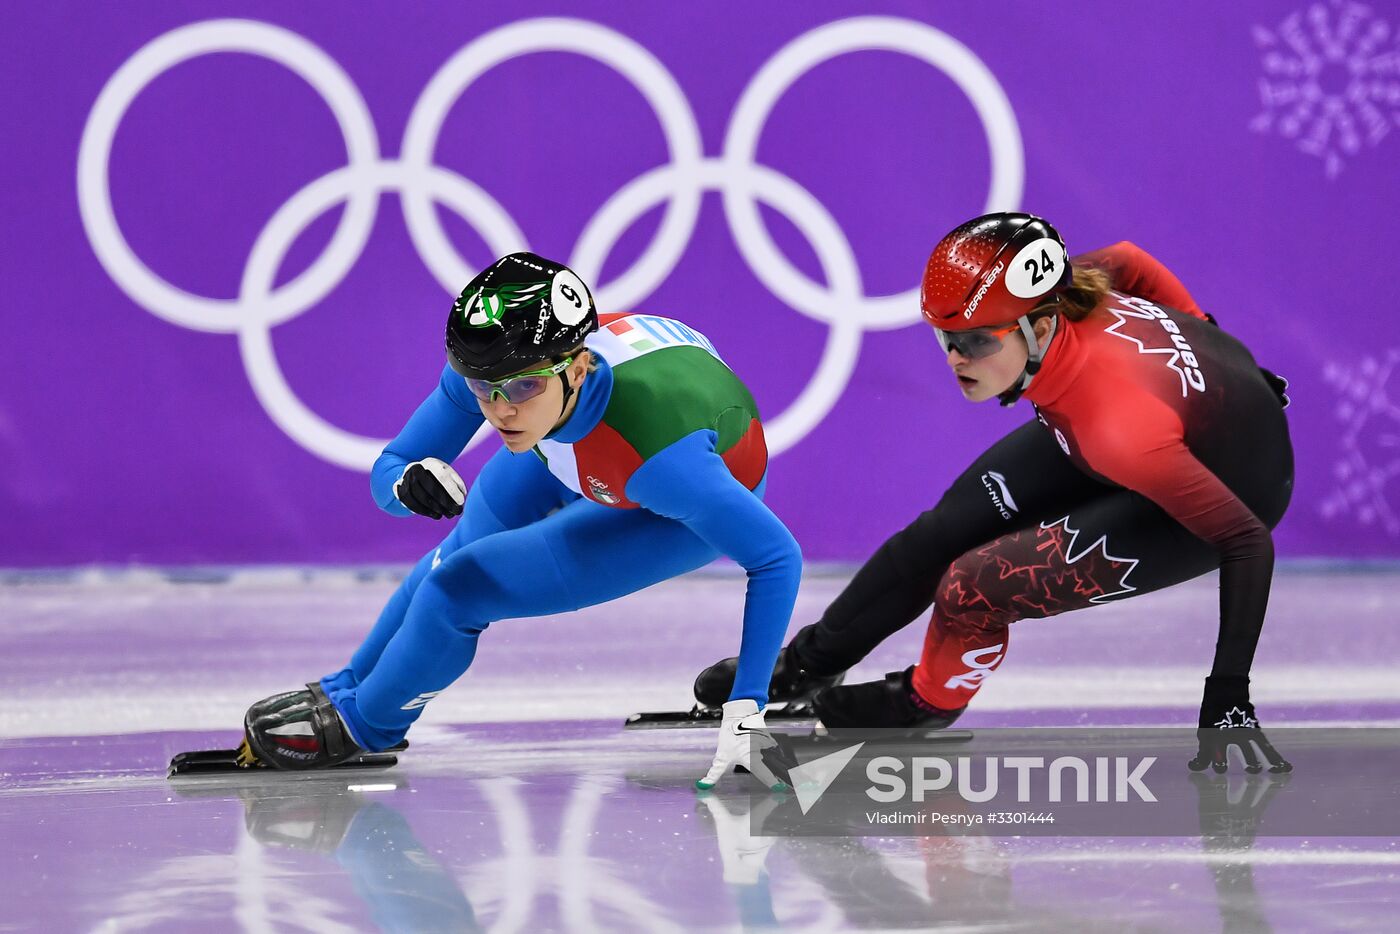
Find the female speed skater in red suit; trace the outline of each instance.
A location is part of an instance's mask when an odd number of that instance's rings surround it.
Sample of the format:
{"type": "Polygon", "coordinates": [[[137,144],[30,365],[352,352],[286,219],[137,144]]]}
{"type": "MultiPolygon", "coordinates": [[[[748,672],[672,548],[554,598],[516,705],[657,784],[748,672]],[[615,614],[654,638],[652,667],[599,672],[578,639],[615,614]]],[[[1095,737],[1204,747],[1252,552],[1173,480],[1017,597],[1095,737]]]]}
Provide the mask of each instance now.
{"type": "MultiPolygon", "coordinates": [[[[1205,685],[1198,726],[1201,748],[1191,767],[1225,769],[1228,745],[1238,745],[1251,772],[1263,767],[1247,739],[1254,739],[1275,772],[1290,768],[1262,736],[1249,695],[1249,674],[1270,591],[1274,554],[1271,532],[1285,512],[1293,487],[1293,454],[1284,412],[1284,381],[1260,368],[1244,345],[1216,325],[1174,275],[1146,252],[1127,241],[1071,259],[1053,226],[1028,214],[998,213],[969,220],[942,239],[930,256],[922,282],[921,306],[965,398],[972,402],[1029,400],[1036,417],[997,442],[960,475],[937,503],[879,548],[816,623],[804,627],[782,651],[770,687],[770,701],[810,698],[827,728],[890,727],[926,730],[952,724],[1007,655],[1010,623],[1145,594],[1220,569],[1220,627],[1213,664],[1205,685]],[[933,605],[920,663],[877,682],[843,686],[843,673],[933,605]]],[[[702,672],[695,686],[700,703],[722,702],[734,667],[727,659],[702,672]]]]}

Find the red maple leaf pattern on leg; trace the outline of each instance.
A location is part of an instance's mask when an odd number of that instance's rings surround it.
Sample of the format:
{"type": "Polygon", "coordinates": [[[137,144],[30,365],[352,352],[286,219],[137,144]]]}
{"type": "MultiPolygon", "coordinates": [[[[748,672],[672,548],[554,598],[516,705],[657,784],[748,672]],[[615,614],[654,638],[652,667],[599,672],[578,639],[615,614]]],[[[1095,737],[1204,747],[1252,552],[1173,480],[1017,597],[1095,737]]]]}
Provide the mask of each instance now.
{"type": "Polygon", "coordinates": [[[937,599],[938,615],[953,629],[997,630],[1019,619],[1048,617],[1134,592],[1127,579],[1139,561],[1110,554],[1105,536],[1085,547],[1081,535],[1065,519],[1010,533],[959,557],[945,573],[937,599]]]}

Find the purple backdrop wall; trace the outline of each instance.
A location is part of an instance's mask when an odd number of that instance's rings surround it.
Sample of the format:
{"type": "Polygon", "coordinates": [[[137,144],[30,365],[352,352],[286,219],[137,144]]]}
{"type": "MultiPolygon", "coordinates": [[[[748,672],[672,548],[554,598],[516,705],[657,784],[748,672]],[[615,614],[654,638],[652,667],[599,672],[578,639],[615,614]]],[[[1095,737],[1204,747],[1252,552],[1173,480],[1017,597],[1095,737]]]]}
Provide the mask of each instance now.
{"type": "MultiPolygon", "coordinates": [[[[572,4],[564,22],[558,4],[31,4],[4,13],[4,366],[0,368],[0,566],[119,562],[407,561],[437,540],[440,525],[390,519],[371,505],[364,467],[435,380],[449,295],[494,252],[526,244],[593,277],[604,311],[634,306],[684,319],[708,334],[753,389],[778,441],[769,497],[814,559],[858,559],[935,498],[964,462],[1030,413],[963,404],[908,294],[936,237],[983,209],[1020,206],[1053,218],[1075,251],[1132,238],[1175,268],[1204,306],[1293,383],[1298,492],[1278,537],[1284,554],[1371,556],[1400,554],[1397,427],[1394,256],[1386,219],[1399,215],[1400,9],[1338,2],[1018,5],[1011,9],[905,3],[675,5],[609,2],[572,4]],[[774,260],[744,221],[749,193],[786,261],[774,260]],[[424,91],[452,59],[466,88],[424,91]]],[[[461,459],[468,474],[495,445],[489,441],[461,459]]]]}

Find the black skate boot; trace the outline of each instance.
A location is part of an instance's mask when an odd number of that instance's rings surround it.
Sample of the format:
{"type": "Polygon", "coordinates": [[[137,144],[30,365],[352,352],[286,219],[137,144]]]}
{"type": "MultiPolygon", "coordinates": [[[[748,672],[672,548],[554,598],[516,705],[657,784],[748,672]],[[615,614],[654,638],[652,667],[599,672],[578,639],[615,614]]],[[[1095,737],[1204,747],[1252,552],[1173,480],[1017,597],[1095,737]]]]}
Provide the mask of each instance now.
{"type": "Polygon", "coordinates": [[[281,770],[304,770],[331,767],[366,754],[351,737],[340,716],[319,684],[312,682],[306,689],[274,695],[252,705],[245,716],[245,737],[240,757],[281,770]]]}
{"type": "MultiPolygon", "coordinates": [[[[845,672],[829,675],[819,675],[802,668],[790,644],[780,651],[769,686],[768,703],[787,703],[789,710],[809,704],[813,696],[819,691],[842,683],[845,672]]],[[[698,703],[705,707],[719,707],[729,700],[737,669],[737,656],[721,660],[702,671],[695,681],[694,694],[698,703]]]]}
{"type": "Polygon", "coordinates": [[[815,711],[823,726],[830,730],[855,729],[896,729],[917,733],[944,729],[956,721],[965,709],[945,710],[931,706],[914,692],[911,682],[913,665],[903,671],[890,673],[881,681],[833,687],[820,692],[813,701],[815,711]]]}

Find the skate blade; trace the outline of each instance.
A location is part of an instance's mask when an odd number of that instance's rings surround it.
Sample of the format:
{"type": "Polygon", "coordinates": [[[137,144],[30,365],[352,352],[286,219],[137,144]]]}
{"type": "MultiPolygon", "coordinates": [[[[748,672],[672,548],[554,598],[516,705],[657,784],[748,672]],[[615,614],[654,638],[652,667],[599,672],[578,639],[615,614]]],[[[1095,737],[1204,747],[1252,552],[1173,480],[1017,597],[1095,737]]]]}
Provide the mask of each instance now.
{"type": "MultiPolygon", "coordinates": [[[[719,727],[723,718],[722,708],[713,708],[697,705],[688,711],[641,712],[628,716],[623,725],[625,730],[671,729],[703,727],[719,727]]],[[[765,723],[769,726],[792,724],[808,725],[816,721],[816,714],[808,703],[795,702],[782,707],[768,707],[765,713],[765,723]]]]}
{"type": "MultiPolygon", "coordinates": [[[[264,765],[246,748],[246,741],[239,749],[206,750],[177,753],[170,761],[167,774],[168,779],[203,776],[274,773],[280,771],[264,765]]],[[[321,771],[336,771],[348,769],[384,769],[396,765],[398,760],[394,751],[368,753],[321,771]]],[[[301,774],[308,774],[317,770],[307,770],[301,774]]]]}

